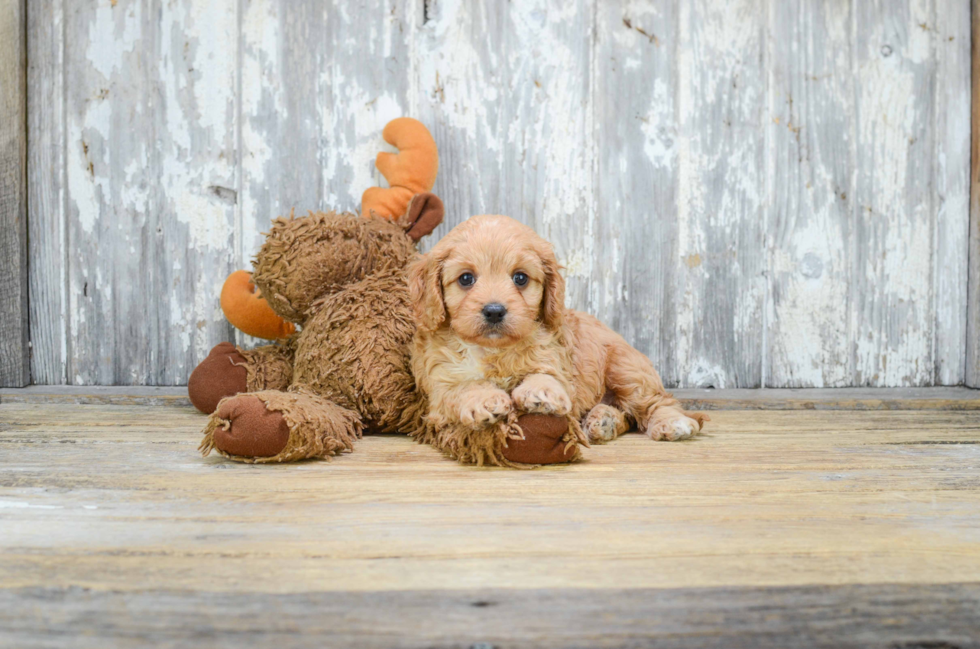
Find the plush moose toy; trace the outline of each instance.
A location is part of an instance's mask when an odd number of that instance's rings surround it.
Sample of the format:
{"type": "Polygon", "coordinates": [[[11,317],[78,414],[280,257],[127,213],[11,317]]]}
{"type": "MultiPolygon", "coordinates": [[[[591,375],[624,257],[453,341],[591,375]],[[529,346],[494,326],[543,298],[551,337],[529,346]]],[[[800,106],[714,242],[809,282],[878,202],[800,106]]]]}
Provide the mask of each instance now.
{"type": "MultiPolygon", "coordinates": [[[[384,139],[399,149],[399,154],[380,153],[376,165],[392,185],[390,189],[372,188],[363,197],[363,214],[311,213],[305,217],[277,218],[253,264],[252,276],[240,271],[229,278],[222,293],[222,306],[230,321],[248,334],[281,339],[272,344],[245,351],[227,343],[218,344],[192,374],[187,387],[192,404],[209,416],[200,450],[206,456],[212,449],[231,459],[246,462],[280,462],[324,457],[351,449],[364,430],[409,433],[427,440],[423,415],[427,408],[411,374],[409,351],[415,328],[405,269],[417,255],[415,243],[442,222],[443,202],[430,192],[439,164],[435,144],[424,125],[404,117],[390,122],[383,131],[384,139]]],[[[564,418],[524,414],[508,429],[502,429],[491,451],[472,454],[465,448],[446,444],[441,450],[464,462],[506,465],[529,465],[571,461],[578,457],[577,438],[564,418]]]]}

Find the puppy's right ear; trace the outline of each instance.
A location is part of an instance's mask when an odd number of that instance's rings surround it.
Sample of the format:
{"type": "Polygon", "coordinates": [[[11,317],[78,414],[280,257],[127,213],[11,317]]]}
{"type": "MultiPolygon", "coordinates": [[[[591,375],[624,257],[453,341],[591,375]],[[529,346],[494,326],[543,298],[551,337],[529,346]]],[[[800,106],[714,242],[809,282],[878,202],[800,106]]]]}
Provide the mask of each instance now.
{"type": "Polygon", "coordinates": [[[415,261],[408,271],[408,282],[415,315],[419,328],[425,331],[435,331],[446,320],[446,311],[443,298],[442,285],[442,262],[433,252],[429,252],[415,261]]]}

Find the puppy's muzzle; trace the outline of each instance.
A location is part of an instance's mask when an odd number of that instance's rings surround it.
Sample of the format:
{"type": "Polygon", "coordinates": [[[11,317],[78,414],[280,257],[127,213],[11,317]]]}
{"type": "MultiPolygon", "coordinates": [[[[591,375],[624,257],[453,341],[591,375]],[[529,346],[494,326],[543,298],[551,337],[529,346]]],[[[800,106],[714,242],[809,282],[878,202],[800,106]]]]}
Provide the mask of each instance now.
{"type": "Polygon", "coordinates": [[[489,303],[484,306],[482,310],[483,317],[486,323],[490,325],[498,325],[502,323],[507,313],[506,307],[500,303],[489,303]]]}

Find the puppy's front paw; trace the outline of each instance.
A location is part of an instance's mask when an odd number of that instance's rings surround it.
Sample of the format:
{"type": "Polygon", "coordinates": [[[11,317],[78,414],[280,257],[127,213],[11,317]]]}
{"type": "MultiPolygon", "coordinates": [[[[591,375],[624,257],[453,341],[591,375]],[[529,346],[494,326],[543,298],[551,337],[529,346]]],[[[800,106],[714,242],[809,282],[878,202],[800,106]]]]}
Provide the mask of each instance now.
{"type": "Polygon", "coordinates": [[[527,377],[518,387],[514,389],[511,396],[518,409],[527,413],[565,416],[571,411],[571,400],[563,386],[553,377],[542,374],[536,374],[527,377]]]}
{"type": "Polygon", "coordinates": [[[465,396],[460,404],[459,419],[462,424],[469,426],[481,426],[495,423],[507,416],[513,410],[513,404],[509,395],[504,391],[497,389],[473,390],[465,396]]]}
{"type": "Polygon", "coordinates": [[[700,430],[700,426],[698,422],[690,417],[681,416],[653,421],[645,432],[654,440],[659,441],[675,441],[689,438],[697,434],[700,430]]]}

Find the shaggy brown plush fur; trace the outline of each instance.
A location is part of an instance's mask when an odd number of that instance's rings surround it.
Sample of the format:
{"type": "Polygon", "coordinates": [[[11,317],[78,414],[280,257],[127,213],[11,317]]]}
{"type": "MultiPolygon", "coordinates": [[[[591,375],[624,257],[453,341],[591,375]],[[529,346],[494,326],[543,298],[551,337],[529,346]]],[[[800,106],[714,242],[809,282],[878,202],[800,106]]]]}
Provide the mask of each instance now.
{"type": "Polygon", "coordinates": [[[292,383],[293,367],[295,351],[295,338],[287,338],[274,344],[259,347],[249,350],[241,351],[242,363],[246,371],[247,389],[250,393],[262,390],[284,390],[292,383]]]}
{"type": "Polygon", "coordinates": [[[352,214],[312,213],[302,218],[275,219],[272,229],[254,262],[253,280],[273,310],[287,320],[301,325],[306,320],[315,301],[384,270],[403,269],[416,252],[414,242],[405,235],[405,229],[387,219],[377,217],[359,218],[352,214]]]}
{"type": "Polygon", "coordinates": [[[275,344],[241,352],[249,392],[227,397],[219,402],[207,425],[201,449],[205,455],[213,449],[233,459],[250,462],[278,462],[331,455],[350,449],[364,428],[379,432],[413,431],[421,427],[421,404],[410,369],[408,348],[415,331],[404,268],[417,254],[413,240],[405,233],[423,219],[429,224],[440,221],[443,207],[437,197],[427,195],[398,222],[379,217],[362,218],[352,214],[314,213],[302,218],[278,218],[255,260],[253,279],[272,309],[284,318],[301,326],[300,332],[275,344]],[[243,438],[257,448],[268,449],[270,444],[256,439],[258,431],[245,429],[265,426],[269,435],[277,435],[277,418],[264,419],[254,412],[257,398],[269,412],[280,412],[290,431],[278,453],[261,457],[231,454],[222,448],[250,448],[241,444],[243,438]]]}

